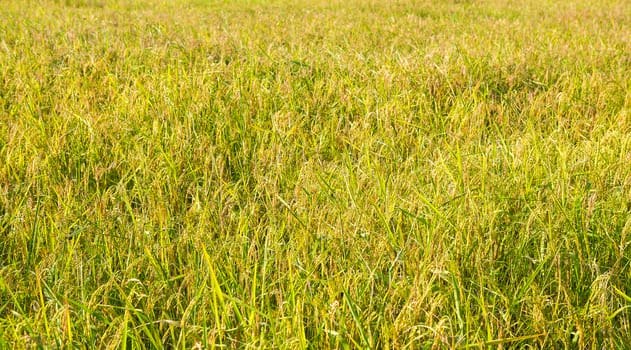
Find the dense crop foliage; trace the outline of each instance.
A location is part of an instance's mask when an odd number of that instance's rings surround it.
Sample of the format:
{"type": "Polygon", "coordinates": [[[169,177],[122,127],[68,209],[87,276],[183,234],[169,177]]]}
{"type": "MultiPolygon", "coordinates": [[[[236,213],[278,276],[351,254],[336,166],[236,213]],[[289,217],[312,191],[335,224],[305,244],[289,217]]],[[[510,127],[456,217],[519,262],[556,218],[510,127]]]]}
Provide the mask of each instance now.
{"type": "Polygon", "coordinates": [[[512,1],[234,0],[69,0],[43,1],[7,0],[0,5],[0,347],[197,348],[450,348],[467,347],[616,348],[631,343],[631,266],[631,4],[626,1],[512,1]]]}

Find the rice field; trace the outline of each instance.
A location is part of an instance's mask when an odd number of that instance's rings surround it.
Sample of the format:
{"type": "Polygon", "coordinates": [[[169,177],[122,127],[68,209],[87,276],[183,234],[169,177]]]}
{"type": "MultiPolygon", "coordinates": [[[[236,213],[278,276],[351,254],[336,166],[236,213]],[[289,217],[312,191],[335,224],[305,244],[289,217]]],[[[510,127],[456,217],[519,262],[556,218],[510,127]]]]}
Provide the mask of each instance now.
{"type": "Polygon", "coordinates": [[[438,0],[173,0],[4,0],[0,6],[0,348],[199,349],[303,349],[628,348],[631,337],[631,3],[621,0],[438,0]]]}

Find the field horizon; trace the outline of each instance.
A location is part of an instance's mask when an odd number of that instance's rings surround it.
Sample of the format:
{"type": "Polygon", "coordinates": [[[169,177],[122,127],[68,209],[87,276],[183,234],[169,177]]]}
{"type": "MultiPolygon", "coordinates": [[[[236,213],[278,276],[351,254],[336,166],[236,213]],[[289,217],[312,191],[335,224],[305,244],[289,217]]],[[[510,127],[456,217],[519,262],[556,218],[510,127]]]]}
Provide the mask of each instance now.
{"type": "Polygon", "coordinates": [[[214,0],[7,0],[0,7],[0,348],[212,349],[217,348],[332,349],[553,348],[628,348],[631,343],[631,275],[629,246],[631,226],[631,2],[613,0],[527,1],[214,0]]]}

